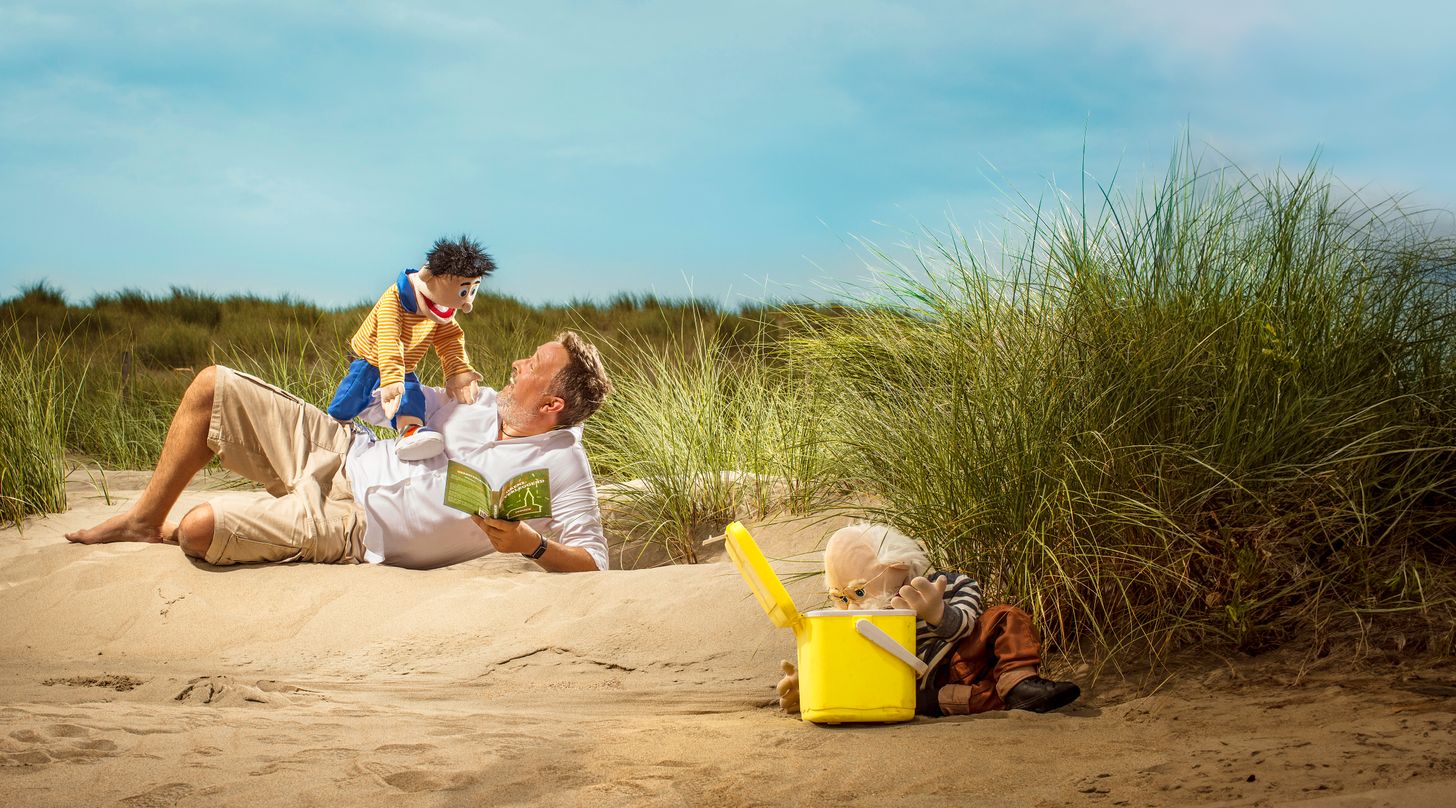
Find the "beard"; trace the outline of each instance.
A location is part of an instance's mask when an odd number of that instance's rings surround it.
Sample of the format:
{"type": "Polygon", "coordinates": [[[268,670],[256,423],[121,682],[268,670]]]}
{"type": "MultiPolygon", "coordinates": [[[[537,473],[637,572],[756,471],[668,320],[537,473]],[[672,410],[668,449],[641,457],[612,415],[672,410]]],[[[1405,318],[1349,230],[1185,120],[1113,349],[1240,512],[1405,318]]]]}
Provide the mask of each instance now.
{"type": "Polygon", "coordinates": [[[881,594],[869,594],[854,608],[865,609],[881,610],[892,608],[891,604],[891,600],[894,595],[891,593],[885,593],[881,594]]]}
{"type": "Polygon", "coordinates": [[[502,424],[522,425],[529,421],[531,414],[529,410],[519,399],[513,387],[513,379],[508,385],[498,393],[497,400],[498,414],[502,424]]]}

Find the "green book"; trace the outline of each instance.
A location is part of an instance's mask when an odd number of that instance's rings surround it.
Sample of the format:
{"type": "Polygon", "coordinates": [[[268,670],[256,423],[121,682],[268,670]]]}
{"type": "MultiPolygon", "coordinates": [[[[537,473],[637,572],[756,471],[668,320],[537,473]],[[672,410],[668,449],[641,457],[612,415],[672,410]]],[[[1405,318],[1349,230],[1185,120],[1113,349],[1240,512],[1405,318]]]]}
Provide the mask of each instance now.
{"type": "Polygon", "coordinates": [[[492,490],[481,473],[464,464],[450,459],[448,466],[444,504],[461,511],[487,518],[517,521],[551,517],[551,499],[548,469],[527,471],[510,478],[497,490],[492,490]]]}

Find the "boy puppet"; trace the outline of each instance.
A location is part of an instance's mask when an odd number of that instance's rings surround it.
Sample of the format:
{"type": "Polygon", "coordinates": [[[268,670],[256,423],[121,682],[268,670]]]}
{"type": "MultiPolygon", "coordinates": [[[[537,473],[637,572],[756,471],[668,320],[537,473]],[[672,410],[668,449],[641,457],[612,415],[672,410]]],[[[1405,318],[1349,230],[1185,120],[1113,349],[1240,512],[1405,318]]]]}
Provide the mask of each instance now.
{"type": "Polygon", "coordinates": [[[382,409],[400,435],[395,452],[401,460],[422,460],[439,454],[445,449],[442,434],[424,424],[425,400],[414,370],[432,344],[441,362],[449,396],[462,403],[474,403],[482,376],[469,365],[462,328],[455,321],[456,311],[469,313],[482,278],[495,270],[495,263],[478,244],[462,235],[459,241],[437,240],[419,270],[403,269],[392,286],[385,291],[350,341],[350,353],[354,358],[327,411],[341,422],[351,420],[370,404],[374,390],[379,389],[382,409]]]}
{"type": "MultiPolygon", "coordinates": [[[[1029,615],[1013,606],[996,606],[983,612],[979,582],[962,573],[929,572],[928,557],[917,542],[885,526],[862,524],[840,529],[830,538],[825,551],[825,575],[834,607],[842,609],[911,609],[917,613],[916,655],[931,668],[918,682],[916,714],[931,716],[964,714],[1015,709],[1044,713],[1064,706],[1081,696],[1076,683],[1051,681],[1039,676],[1040,641],[1029,615]]],[[[778,685],[781,707],[790,712],[798,711],[798,675],[792,663],[782,662],[785,675],[778,685]]]]}

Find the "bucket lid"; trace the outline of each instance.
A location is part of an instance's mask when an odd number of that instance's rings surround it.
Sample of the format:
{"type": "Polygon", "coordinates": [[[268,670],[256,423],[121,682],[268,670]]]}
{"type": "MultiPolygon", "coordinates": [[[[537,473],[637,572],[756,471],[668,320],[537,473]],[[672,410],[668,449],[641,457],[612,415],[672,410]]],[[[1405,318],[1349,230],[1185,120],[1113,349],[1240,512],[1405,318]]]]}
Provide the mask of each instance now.
{"type": "Polygon", "coordinates": [[[843,617],[852,616],[875,617],[916,616],[916,611],[909,609],[847,609],[829,608],[813,610],[803,613],[805,618],[820,617],[843,617]]]}
{"type": "Polygon", "coordinates": [[[790,596],[770,566],[754,540],[741,523],[734,522],[727,526],[725,543],[729,556],[747,583],[761,606],[775,625],[781,628],[791,627],[800,621],[801,617],[790,596]]]}

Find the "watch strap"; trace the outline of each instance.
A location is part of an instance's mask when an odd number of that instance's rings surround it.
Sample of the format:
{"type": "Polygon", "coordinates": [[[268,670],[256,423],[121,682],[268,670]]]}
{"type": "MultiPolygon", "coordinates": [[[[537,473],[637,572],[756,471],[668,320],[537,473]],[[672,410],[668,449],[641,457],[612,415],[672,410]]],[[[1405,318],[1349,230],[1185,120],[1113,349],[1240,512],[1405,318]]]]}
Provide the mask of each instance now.
{"type": "Polygon", "coordinates": [[[528,558],[535,559],[539,559],[546,553],[548,546],[548,541],[545,536],[541,536],[540,544],[535,550],[529,553],[524,553],[528,558]]]}

